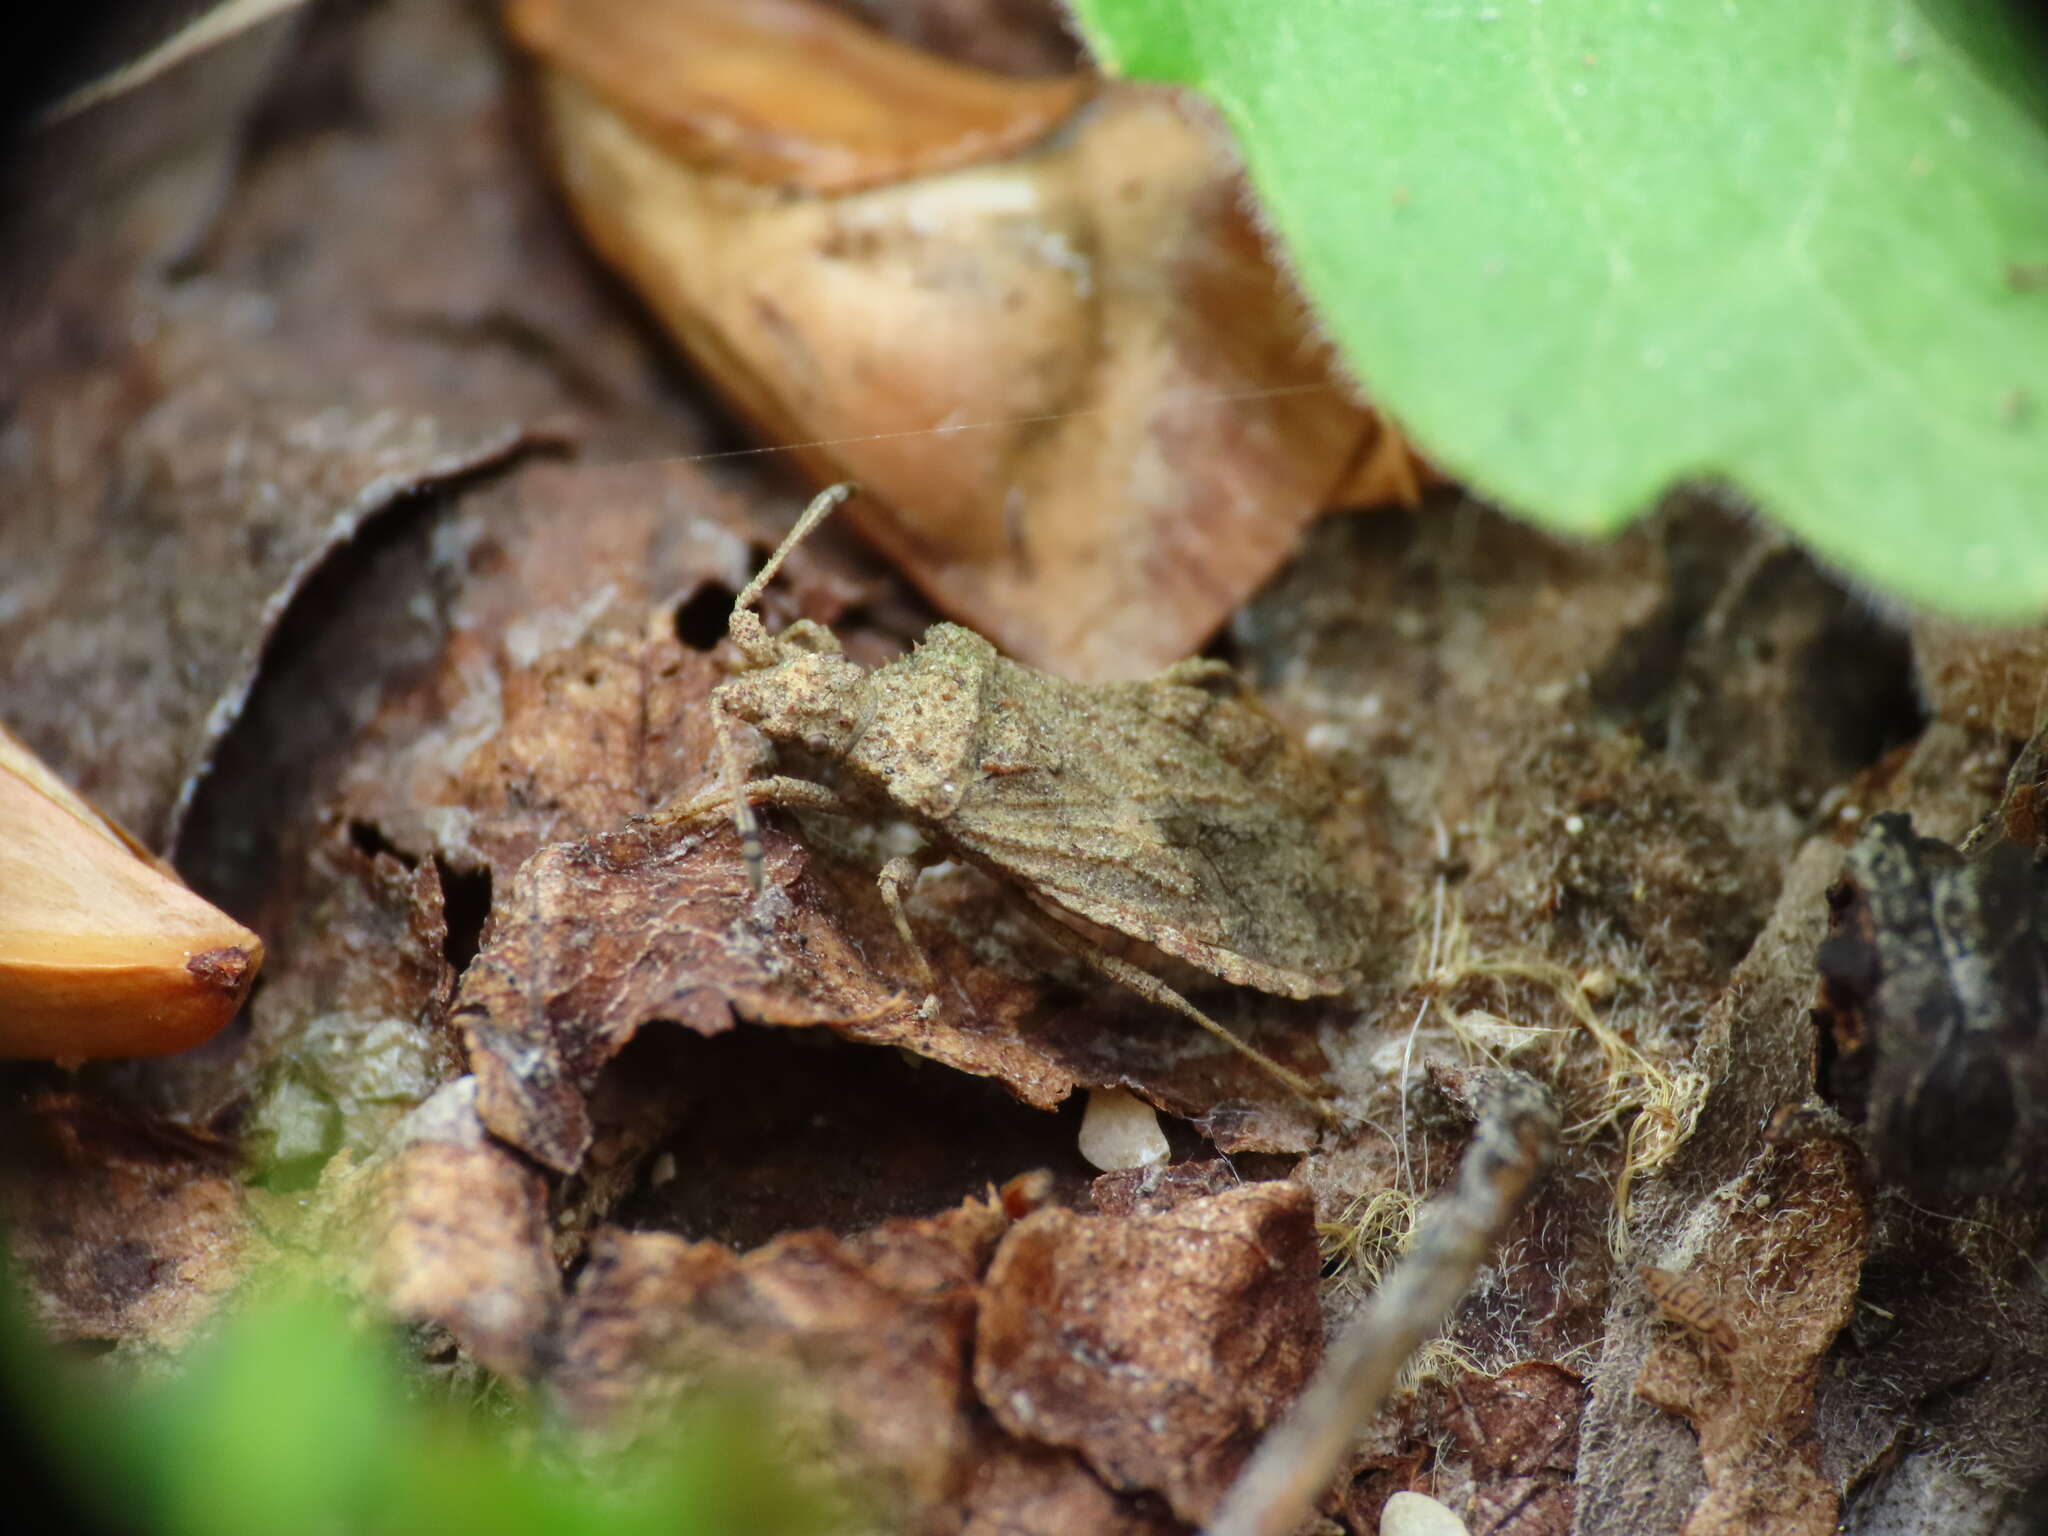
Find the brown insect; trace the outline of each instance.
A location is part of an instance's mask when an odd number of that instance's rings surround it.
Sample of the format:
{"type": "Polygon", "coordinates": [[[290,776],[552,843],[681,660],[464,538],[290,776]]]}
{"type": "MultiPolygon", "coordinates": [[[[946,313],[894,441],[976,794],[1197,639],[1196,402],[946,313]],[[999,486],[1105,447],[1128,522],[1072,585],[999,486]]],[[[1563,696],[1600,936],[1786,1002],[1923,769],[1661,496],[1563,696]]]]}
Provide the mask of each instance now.
{"type": "Polygon", "coordinates": [[[1704,1339],[1725,1356],[1735,1354],[1739,1339],[1722,1312],[1718,1298],[1702,1283],[1689,1274],[1642,1265],[1637,1272],[1662,1316],[1704,1339]]]}
{"type": "Polygon", "coordinates": [[[1235,1037],[1173,989],[1069,924],[1093,925],[1144,942],[1230,982],[1297,999],[1339,992],[1349,981],[1365,938],[1354,881],[1315,823],[1325,798],[1312,771],[1268,719],[1237,695],[1229,668],[1208,659],[1183,662],[1152,681],[1087,685],[1057,679],[1000,656],[984,637],[953,623],[934,624],[911,654],[872,671],[844,656],[830,630],[802,619],[771,637],[753,607],[791,549],[852,493],[844,484],[822,492],[735,602],[728,628],[743,670],[710,696],[724,784],[655,818],[679,824],[730,811],[754,889],[763,887],[757,804],[910,822],[926,844],[918,856],[891,858],[879,873],[881,895],[929,990],[932,970],[904,915],[903,897],[925,867],[947,858],[973,864],[1023,894],[1045,934],[1106,976],[1212,1031],[1299,1093],[1313,1094],[1308,1082],[1235,1037]],[[741,730],[750,725],[805,771],[749,780],[741,730]]]}

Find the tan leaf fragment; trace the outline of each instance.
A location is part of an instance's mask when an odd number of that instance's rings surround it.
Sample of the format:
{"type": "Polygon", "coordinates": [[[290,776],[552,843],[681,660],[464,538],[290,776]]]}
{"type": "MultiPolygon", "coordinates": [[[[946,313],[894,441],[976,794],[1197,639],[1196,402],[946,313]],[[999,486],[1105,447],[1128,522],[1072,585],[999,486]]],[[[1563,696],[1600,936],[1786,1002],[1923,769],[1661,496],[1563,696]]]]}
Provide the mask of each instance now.
{"type": "Polygon", "coordinates": [[[1113,1488],[1158,1491],[1181,1518],[1198,1523],[1212,1511],[1265,1428],[1283,1413],[1321,1355],[1322,1322],[1315,1292],[1319,1265],[1309,1192],[1289,1183],[1263,1183],[1190,1202],[1167,1214],[1117,1219],[1047,1209],[1023,1221],[1005,1237],[990,1268],[975,1343],[974,1386],[999,1423],[1020,1438],[1075,1448],[1113,1488]]]}
{"type": "Polygon", "coordinates": [[[505,8],[508,27],[522,46],[581,79],[663,149],[687,162],[722,167],[754,180],[821,194],[842,193],[1010,154],[1053,132],[1090,90],[1083,76],[1017,81],[903,47],[840,12],[794,0],[515,0],[505,8]]]}
{"type": "Polygon", "coordinates": [[[1821,1446],[1813,1430],[1814,1396],[1823,1357],[1854,1309],[1869,1224],[1863,1178],[1855,1148],[1835,1137],[1813,1137],[1762,1155],[1709,1201],[1696,1248],[1681,1269],[1690,1287],[1712,1301],[1690,1304],[1691,1325],[1664,1324],[1635,1383],[1646,1400],[1690,1420],[1698,1432],[1708,1489],[1683,1526],[1684,1536],[1726,1536],[1762,1530],[1819,1536],[1836,1529],[1837,1489],[1821,1470],[1821,1446]]]}
{"type": "MultiPolygon", "coordinates": [[[[592,244],[642,292],[676,338],[773,443],[788,444],[818,480],[857,479],[875,500],[852,513],[865,533],[940,606],[1029,663],[1086,680],[1142,677],[1191,652],[1288,556],[1308,521],[1361,485],[1412,497],[1419,473],[1406,449],[1349,397],[1246,212],[1241,184],[1213,129],[1171,96],[1120,82],[1104,85],[1051,136],[1003,159],[997,136],[975,162],[940,174],[913,174],[919,161],[954,164],[958,133],[923,125],[873,67],[838,72],[831,90],[927,138],[893,182],[831,197],[793,196],[745,144],[816,145],[824,125],[807,96],[739,86],[768,63],[807,79],[819,34],[841,39],[846,23],[818,6],[614,5],[635,20],[607,33],[570,8],[534,2],[513,7],[515,33],[541,58],[558,171],[592,244]],[[650,122],[654,105],[698,93],[698,104],[668,111],[703,118],[746,98],[746,143],[726,148],[699,129],[681,154],[650,122]],[[655,81],[648,60],[689,59],[655,81]]],[[[1037,106],[1081,84],[974,77],[985,115],[1035,127],[1037,106]]],[[[935,67],[915,51],[871,37],[862,58],[897,55],[892,71],[935,67]]],[[[858,142],[833,149],[873,163],[858,142]]]]}

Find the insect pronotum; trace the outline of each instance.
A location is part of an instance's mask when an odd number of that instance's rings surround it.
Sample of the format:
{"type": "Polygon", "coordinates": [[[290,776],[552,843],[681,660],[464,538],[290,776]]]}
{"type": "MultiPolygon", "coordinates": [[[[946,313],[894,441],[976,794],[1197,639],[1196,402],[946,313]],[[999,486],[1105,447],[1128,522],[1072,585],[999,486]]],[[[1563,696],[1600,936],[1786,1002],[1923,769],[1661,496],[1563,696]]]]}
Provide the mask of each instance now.
{"type": "Polygon", "coordinates": [[[735,602],[728,625],[740,670],[710,696],[722,783],[654,819],[680,825],[730,813],[754,891],[764,884],[757,805],[909,822],[924,839],[919,854],[889,859],[878,875],[881,895],[934,1006],[932,969],[906,918],[902,899],[924,868],[945,858],[973,864],[1025,897],[1024,910],[1050,938],[1112,980],[1194,1020],[1303,1096],[1316,1096],[1310,1083],[1236,1037],[1151,973],[1106,951],[1077,924],[1135,938],[1227,981],[1298,999],[1342,991],[1364,945],[1357,882],[1317,825],[1326,798],[1317,775],[1269,720],[1239,696],[1228,667],[1196,658],[1145,682],[1080,684],[1051,677],[1003,657],[979,634],[950,622],[933,625],[912,653],[872,671],[846,657],[828,628],[802,619],[771,636],[754,607],[791,549],[854,492],[843,484],[820,493],[735,602]],[[752,727],[806,771],[749,779],[743,728],[752,727]]]}

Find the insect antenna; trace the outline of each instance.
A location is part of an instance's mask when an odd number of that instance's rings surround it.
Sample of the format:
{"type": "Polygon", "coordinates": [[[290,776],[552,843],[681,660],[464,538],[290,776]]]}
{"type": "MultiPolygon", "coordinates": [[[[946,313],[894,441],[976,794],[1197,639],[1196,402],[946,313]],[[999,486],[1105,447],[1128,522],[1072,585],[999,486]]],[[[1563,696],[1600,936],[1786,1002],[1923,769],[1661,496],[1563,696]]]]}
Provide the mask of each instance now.
{"type": "Polygon", "coordinates": [[[728,627],[729,636],[750,664],[763,667],[775,664],[781,653],[775,641],[769,637],[754,607],[766,585],[775,577],[791,550],[859,489],[854,483],[844,482],[825,488],[806,507],[791,530],[735,600],[728,627]]]}

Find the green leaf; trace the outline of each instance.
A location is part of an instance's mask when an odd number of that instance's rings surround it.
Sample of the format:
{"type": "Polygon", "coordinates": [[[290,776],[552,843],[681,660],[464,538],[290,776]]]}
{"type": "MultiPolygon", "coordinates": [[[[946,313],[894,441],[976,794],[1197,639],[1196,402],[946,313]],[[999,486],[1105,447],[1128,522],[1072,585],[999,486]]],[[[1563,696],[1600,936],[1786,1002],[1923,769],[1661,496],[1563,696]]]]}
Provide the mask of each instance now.
{"type": "Polygon", "coordinates": [[[1728,482],[1829,558],[1895,593],[1967,614],[2016,617],[2048,606],[2048,38],[2004,0],[1074,0],[1086,37],[1109,70],[1199,87],[1235,128],[1254,184],[1326,326],[1370,394],[1446,469],[1511,509],[1566,532],[1611,532],[1685,479],[1728,482]]]}

